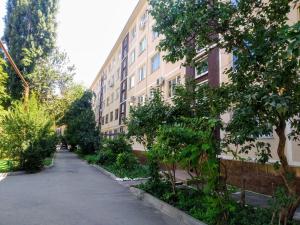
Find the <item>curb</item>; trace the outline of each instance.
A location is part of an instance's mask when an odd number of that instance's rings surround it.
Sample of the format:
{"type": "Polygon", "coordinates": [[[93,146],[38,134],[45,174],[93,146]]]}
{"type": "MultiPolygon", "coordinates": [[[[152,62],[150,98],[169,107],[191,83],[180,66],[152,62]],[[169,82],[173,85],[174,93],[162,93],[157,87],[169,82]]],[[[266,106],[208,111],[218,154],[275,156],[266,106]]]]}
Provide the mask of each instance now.
{"type": "Polygon", "coordinates": [[[54,167],[56,155],[56,152],[55,152],[52,158],[51,164],[48,166],[44,166],[44,169],[49,169],[53,167],[54,167]]]}
{"type": "Polygon", "coordinates": [[[18,171],[14,172],[10,172],[4,173],[0,173],[0,175],[5,176],[13,176],[24,175],[27,173],[24,171],[18,171]]]}
{"type": "Polygon", "coordinates": [[[196,219],[182,211],[172,206],[167,203],[162,201],[155,197],[149,194],[142,190],[133,187],[129,187],[132,194],[136,196],[137,199],[142,201],[163,213],[168,216],[175,219],[180,222],[181,225],[206,225],[206,224],[196,219]]]}
{"type": "Polygon", "coordinates": [[[128,178],[120,178],[116,176],[112,173],[108,171],[102,167],[98,165],[94,164],[90,164],[86,163],[89,165],[95,168],[105,175],[109,177],[114,180],[122,182],[131,181],[146,181],[150,178],[132,178],[134,179],[128,178]]]}
{"type": "MultiPolygon", "coordinates": [[[[25,171],[21,170],[22,171],[10,172],[4,173],[0,173],[0,174],[1,177],[6,176],[4,177],[11,176],[16,176],[29,174],[25,171]]],[[[41,171],[52,168],[53,167],[54,167],[55,160],[56,156],[56,153],[54,153],[54,157],[53,155],[51,165],[47,166],[44,166],[44,167],[41,171]]]]}
{"type": "Polygon", "coordinates": [[[112,173],[97,165],[93,164],[88,164],[88,163],[86,164],[90,165],[98,170],[105,175],[113,179],[113,180],[117,180],[119,178],[117,177],[112,173]]]}

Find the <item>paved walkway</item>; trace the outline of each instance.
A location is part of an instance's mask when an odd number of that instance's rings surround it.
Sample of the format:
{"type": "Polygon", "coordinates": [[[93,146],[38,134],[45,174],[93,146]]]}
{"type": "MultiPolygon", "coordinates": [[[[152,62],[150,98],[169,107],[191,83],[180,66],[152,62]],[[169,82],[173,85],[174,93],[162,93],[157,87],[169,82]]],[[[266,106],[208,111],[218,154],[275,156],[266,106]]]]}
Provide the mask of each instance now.
{"type": "Polygon", "coordinates": [[[3,225],[179,225],[176,221],[145,205],[140,201],[136,200],[126,187],[120,185],[84,162],[78,159],[74,154],[66,152],[57,153],[57,155],[54,167],[37,174],[8,177],[0,182],[0,224],[3,225]]]}

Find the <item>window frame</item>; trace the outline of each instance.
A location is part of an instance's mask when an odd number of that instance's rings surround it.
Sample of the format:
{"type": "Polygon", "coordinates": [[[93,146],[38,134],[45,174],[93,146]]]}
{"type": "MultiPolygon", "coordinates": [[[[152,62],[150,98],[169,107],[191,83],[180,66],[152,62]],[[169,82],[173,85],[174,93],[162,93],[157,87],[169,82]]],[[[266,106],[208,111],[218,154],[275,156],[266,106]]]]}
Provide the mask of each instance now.
{"type": "Polygon", "coordinates": [[[195,79],[197,79],[206,75],[209,73],[209,66],[208,57],[203,58],[200,62],[201,63],[202,63],[206,62],[207,64],[207,70],[206,70],[203,72],[199,73],[199,68],[195,68],[195,79]]]}
{"type": "Polygon", "coordinates": [[[160,69],[161,63],[161,57],[159,52],[155,54],[151,59],[151,73],[153,73],[160,69]],[[157,67],[154,67],[155,63],[154,65],[155,62],[159,64],[157,65],[155,66],[157,67]],[[157,60],[159,61],[154,61],[157,60]]]}

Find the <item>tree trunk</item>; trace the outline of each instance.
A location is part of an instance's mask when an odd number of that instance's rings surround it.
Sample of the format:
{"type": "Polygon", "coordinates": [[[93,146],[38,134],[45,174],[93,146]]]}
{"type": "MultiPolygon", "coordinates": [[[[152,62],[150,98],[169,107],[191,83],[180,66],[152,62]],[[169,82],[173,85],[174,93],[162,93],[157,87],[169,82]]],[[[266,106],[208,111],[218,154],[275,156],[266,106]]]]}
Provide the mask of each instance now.
{"type": "Polygon", "coordinates": [[[297,197],[296,188],[296,175],[289,165],[288,162],[287,158],[285,154],[286,138],[285,130],[286,128],[286,122],[282,119],[279,124],[276,128],[276,132],[279,138],[279,141],[277,149],[277,153],[280,160],[281,166],[281,170],[280,172],[285,186],[287,190],[287,195],[292,198],[294,199],[286,208],[282,208],[281,211],[280,216],[280,220],[283,224],[287,221],[292,221],[293,218],[296,211],[296,210],[300,204],[300,198],[298,195],[297,197]]]}

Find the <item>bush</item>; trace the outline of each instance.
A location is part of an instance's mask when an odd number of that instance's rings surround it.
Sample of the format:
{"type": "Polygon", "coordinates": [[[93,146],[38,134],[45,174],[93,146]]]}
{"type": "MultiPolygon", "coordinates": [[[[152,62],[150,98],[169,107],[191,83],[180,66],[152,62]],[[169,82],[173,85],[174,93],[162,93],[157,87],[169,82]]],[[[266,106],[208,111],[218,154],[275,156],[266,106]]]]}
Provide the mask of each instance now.
{"type": "Polygon", "coordinates": [[[116,160],[116,155],[111,151],[113,150],[108,149],[107,150],[103,150],[99,151],[98,156],[98,163],[102,165],[113,164],[114,164],[116,160]]]}
{"type": "Polygon", "coordinates": [[[99,155],[87,155],[83,158],[90,164],[97,164],[99,160],[99,155]]]}
{"type": "Polygon", "coordinates": [[[44,166],[43,162],[44,158],[42,153],[42,149],[38,147],[34,146],[31,146],[24,154],[24,158],[23,169],[27,172],[32,173],[40,171],[43,167],[44,166]]]}
{"type": "Polygon", "coordinates": [[[102,147],[104,151],[107,150],[111,150],[113,154],[117,155],[124,152],[131,152],[132,150],[130,143],[128,143],[128,142],[123,135],[119,135],[113,139],[108,139],[104,140],[103,146],[102,147]]]}
{"type": "Polygon", "coordinates": [[[43,106],[39,104],[34,95],[32,95],[26,108],[23,102],[19,101],[14,102],[2,121],[2,134],[0,142],[0,147],[3,151],[2,157],[7,157],[7,158],[19,161],[20,168],[32,172],[40,170],[43,163],[43,159],[55,151],[56,138],[50,118],[43,106]]]}
{"type": "Polygon", "coordinates": [[[126,152],[118,154],[116,162],[116,166],[120,169],[128,170],[132,170],[137,167],[138,163],[137,159],[136,158],[133,154],[128,152],[126,152]]]}

